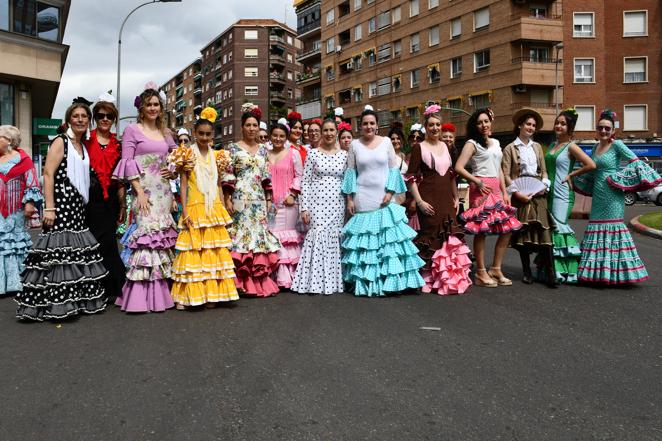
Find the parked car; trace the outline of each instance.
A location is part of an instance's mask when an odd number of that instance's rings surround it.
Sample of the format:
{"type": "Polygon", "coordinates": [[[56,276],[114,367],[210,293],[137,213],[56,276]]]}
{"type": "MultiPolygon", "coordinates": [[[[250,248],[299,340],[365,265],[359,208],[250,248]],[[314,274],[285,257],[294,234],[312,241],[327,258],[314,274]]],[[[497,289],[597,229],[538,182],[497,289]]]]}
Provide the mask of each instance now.
{"type": "Polygon", "coordinates": [[[639,200],[646,202],[652,202],[659,206],[662,206],[662,183],[654,188],[649,190],[638,192],[625,192],[625,205],[632,205],[639,200]]]}

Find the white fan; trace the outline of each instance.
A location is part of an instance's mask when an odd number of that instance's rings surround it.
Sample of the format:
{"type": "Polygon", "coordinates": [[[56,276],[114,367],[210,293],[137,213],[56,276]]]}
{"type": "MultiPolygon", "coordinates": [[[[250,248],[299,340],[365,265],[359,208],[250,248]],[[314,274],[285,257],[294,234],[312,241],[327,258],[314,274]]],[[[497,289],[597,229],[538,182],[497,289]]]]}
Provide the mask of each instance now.
{"type": "Polygon", "coordinates": [[[546,188],[545,184],[540,180],[533,177],[526,176],[515,179],[512,183],[508,188],[509,192],[512,193],[518,192],[528,196],[532,196],[545,190],[546,188]]]}

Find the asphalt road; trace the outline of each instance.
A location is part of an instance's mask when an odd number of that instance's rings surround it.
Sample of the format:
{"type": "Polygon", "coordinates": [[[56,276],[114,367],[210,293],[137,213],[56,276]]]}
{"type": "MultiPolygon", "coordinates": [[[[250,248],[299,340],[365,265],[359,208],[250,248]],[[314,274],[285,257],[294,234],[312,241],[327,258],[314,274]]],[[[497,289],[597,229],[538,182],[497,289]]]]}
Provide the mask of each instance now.
{"type": "MultiPolygon", "coordinates": [[[[553,291],[541,285],[524,285],[517,280],[511,288],[472,288],[466,296],[415,295],[384,299],[355,298],[349,295],[318,297],[285,293],[273,299],[242,299],[234,306],[215,309],[130,316],[113,307],[102,314],[61,323],[22,323],[14,320],[14,301],[0,298],[0,334],[2,338],[0,440],[8,440],[533,440],[662,440],[662,295],[659,288],[662,277],[661,241],[635,234],[636,244],[653,278],[633,288],[562,287],[553,291]],[[439,331],[419,329],[438,326],[439,331]]],[[[504,270],[519,280],[519,259],[509,250],[504,270]]],[[[639,205],[627,209],[629,216],[657,209],[639,205]]],[[[587,221],[573,221],[573,227],[581,234],[587,221]]]]}

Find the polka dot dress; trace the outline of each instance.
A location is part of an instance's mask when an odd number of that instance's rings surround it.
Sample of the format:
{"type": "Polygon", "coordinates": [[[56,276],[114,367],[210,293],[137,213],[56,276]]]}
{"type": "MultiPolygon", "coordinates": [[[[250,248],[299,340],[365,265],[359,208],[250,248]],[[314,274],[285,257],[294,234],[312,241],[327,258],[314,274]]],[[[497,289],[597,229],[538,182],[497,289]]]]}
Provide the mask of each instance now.
{"type": "Polygon", "coordinates": [[[105,309],[104,291],[99,282],[107,273],[98,250],[99,245],[85,224],[83,197],[70,182],[67,176],[67,158],[68,148],[65,138],[64,157],[57,170],[54,180],[54,197],[56,212],[55,222],[52,228],[45,227],[34,246],[29,252],[25,264],[26,268],[22,275],[23,291],[16,296],[15,300],[18,304],[17,317],[23,319],[41,320],[48,319],[60,319],[80,313],[94,313],[105,309]]]}

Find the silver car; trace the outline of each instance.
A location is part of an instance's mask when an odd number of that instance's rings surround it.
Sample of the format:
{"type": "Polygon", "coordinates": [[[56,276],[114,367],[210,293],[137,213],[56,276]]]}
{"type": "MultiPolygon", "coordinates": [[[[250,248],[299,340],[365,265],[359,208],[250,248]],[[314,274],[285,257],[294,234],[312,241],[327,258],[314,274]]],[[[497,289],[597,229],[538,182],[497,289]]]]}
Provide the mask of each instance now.
{"type": "Polygon", "coordinates": [[[625,205],[632,205],[639,200],[647,202],[652,202],[661,207],[662,203],[662,183],[652,189],[644,191],[638,192],[625,192],[625,205]]]}

